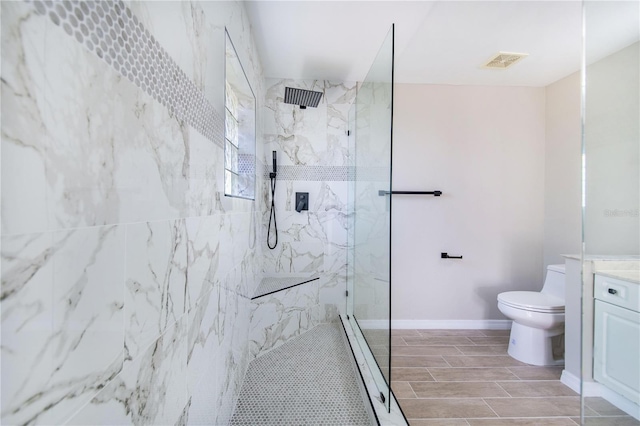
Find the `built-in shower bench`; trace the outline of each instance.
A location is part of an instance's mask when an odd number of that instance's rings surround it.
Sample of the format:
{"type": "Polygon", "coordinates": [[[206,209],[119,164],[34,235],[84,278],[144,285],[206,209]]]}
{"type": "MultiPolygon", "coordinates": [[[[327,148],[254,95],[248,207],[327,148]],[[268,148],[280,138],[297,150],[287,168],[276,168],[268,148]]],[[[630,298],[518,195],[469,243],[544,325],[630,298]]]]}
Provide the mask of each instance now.
{"type": "Polygon", "coordinates": [[[306,276],[278,276],[264,277],[256,289],[251,300],[278,292],[284,290],[314,281],[319,279],[319,275],[306,276]]]}

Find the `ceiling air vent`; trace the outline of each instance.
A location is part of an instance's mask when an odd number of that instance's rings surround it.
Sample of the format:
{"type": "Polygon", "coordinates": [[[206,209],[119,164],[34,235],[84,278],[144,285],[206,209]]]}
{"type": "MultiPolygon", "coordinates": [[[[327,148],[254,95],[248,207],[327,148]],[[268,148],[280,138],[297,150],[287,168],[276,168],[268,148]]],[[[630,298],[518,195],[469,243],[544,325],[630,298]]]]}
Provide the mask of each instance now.
{"type": "Polygon", "coordinates": [[[512,66],[523,59],[529,55],[524,53],[503,52],[499,52],[490,58],[487,62],[482,65],[482,68],[495,69],[506,69],[512,66]]]}

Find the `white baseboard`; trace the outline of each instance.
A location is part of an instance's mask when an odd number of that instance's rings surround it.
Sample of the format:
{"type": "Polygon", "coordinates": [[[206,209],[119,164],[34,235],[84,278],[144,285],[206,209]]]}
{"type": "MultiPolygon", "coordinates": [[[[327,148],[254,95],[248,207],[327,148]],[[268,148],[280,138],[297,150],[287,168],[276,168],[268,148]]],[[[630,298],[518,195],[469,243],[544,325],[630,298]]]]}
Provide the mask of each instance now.
{"type": "MultiPolygon", "coordinates": [[[[584,381],[582,391],[585,397],[600,397],[603,395],[603,391],[604,387],[599,383],[591,381],[584,381]]],[[[570,388],[575,392],[579,394],[581,393],[580,384],[580,378],[575,375],[564,369],[561,376],[561,382],[570,388]]]]}
{"type": "Polygon", "coordinates": [[[512,321],[510,320],[392,320],[392,329],[471,329],[510,330],[512,321]]]}
{"type": "Polygon", "coordinates": [[[636,420],[640,420],[640,406],[629,400],[617,393],[604,386],[600,385],[602,390],[602,397],[616,407],[625,412],[636,419],[636,420]]]}
{"type": "Polygon", "coordinates": [[[359,326],[363,329],[387,329],[389,326],[389,321],[387,320],[356,320],[359,326]]]}
{"type": "MultiPolygon", "coordinates": [[[[637,419],[640,420],[640,406],[611,390],[599,383],[591,381],[584,381],[582,390],[584,397],[602,397],[610,403],[620,409],[637,419]]],[[[580,394],[580,379],[576,376],[564,369],[561,376],[561,382],[576,392],[580,394]]]]}
{"type": "Polygon", "coordinates": [[[560,380],[562,383],[580,395],[581,388],[580,390],[580,379],[573,374],[569,372],[565,369],[563,369],[560,380]]]}

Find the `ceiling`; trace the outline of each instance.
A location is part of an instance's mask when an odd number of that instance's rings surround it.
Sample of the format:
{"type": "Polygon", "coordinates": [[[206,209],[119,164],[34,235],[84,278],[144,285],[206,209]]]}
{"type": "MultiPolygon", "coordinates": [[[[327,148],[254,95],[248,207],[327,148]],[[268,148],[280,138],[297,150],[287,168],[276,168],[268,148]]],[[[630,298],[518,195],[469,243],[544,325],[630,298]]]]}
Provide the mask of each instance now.
{"type": "MultiPolygon", "coordinates": [[[[360,81],[364,79],[391,26],[395,22],[395,76],[397,82],[410,83],[531,86],[545,86],[579,69],[581,57],[582,6],[580,1],[366,1],[247,1],[246,5],[266,78],[318,79],[360,81]],[[529,53],[528,57],[506,70],[481,69],[481,65],[499,51],[529,53]]],[[[599,16],[598,23],[588,35],[587,44],[590,60],[599,59],[638,40],[639,2],[635,1],[619,1],[588,2],[588,16],[599,16]]]]}

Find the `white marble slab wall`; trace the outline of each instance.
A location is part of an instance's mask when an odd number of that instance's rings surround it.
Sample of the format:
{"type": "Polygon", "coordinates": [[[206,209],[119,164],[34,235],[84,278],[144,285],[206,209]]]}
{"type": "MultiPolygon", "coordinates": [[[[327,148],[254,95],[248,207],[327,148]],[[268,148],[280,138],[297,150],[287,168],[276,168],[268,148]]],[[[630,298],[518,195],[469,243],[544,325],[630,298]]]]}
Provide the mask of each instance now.
{"type": "MultiPolygon", "coordinates": [[[[261,222],[264,196],[255,202],[228,198],[223,195],[224,30],[227,26],[259,103],[264,102],[262,72],[242,2],[33,2],[1,2],[2,60],[2,177],[1,260],[2,363],[1,424],[228,424],[249,359],[248,336],[252,294],[262,270],[261,222]]],[[[258,158],[262,158],[264,144],[259,130],[258,158]]]]}
{"type": "MultiPolygon", "coordinates": [[[[314,80],[267,80],[264,110],[265,153],[264,161],[270,170],[272,150],[277,151],[278,171],[275,200],[278,229],[278,245],[274,250],[264,249],[264,275],[289,275],[319,274],[321,280],[256,300],[252,307],[251,340],[252,354],[256,356],[319,323],[337,321],[339,313],[343,313],[346,305],[345,292],[346,288],[347,224],[348,220],[347,201],[349,180],[354,166],[349,155],[348,114],[356,93],[356,83],[314,80]],[[286,86],[323,92],[319,107],[302,110],[297,106],[284,103],[284,94],[286,86]],[[309,210],[298,213],[295,209],[295,192],[309,192],[309,210]]],[[[267,229],[270,214],[267,209],[262,219],[263,229],[267,229]]],[[[270,203],[270,192],[265,191],[265,202],[270,203]]]]}

